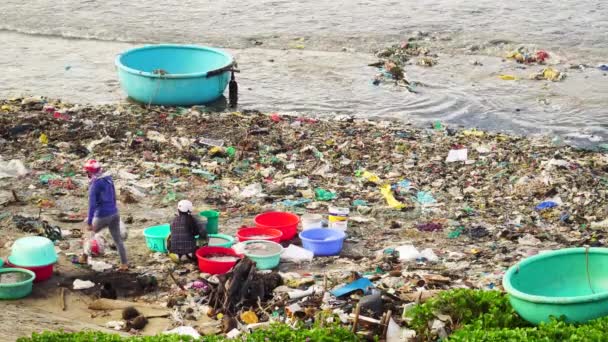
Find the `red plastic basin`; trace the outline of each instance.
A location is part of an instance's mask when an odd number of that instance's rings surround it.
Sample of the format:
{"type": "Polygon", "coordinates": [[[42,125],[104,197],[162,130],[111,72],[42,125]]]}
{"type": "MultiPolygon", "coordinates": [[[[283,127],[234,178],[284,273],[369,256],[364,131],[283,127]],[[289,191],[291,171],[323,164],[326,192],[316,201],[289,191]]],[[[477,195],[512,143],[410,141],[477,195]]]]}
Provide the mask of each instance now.
{"type": "Polygon", "coordinates": [[[236,264],[237,260],[233,261],[220,261],[208,259],[207,256],[215,255],[219,255],[234,256],[240,259],[243,255],[238,254],[231,248],[220,247],[212,246],[206,246],[198,249],[195,254],[198,260],[199,270],[206,273],[213,274],[224,274],[230,271],[236,264]]]}
{"type": "Polygon", "coordinates": [[[51,264],[43,266],[29,266],[27,267],[23,266],[15,265],[11,263],[7,260],[5,265],[8,267],[18,268],[25,269],[29,270],[35,273],[34,283],[38,283],[46,280],[50,278],[53,274],[54,264],[51,264]]]}
{"type": "Polygon", "coordinates": [[[254,220],[256,227],[261,228],[268,228],[280,230],[283,234],[280,241],[285,241],[290,240],[296,236],[297,232],[297,228],[300,221],[299,216],[292,213],[286,212],[268,212],[257,215],[254,220]]]}
{"type": "Polygon", "coordinates": [[[271,228],[245,227],[237,230],[236,236],[239,242],[251,240],[263,240],[272,241],[278,243],[281,241],[281,237],[283,236],[283,232],[277,229],[271,228]],[[268,237],[259,237],[263,235],[268,237]]]}

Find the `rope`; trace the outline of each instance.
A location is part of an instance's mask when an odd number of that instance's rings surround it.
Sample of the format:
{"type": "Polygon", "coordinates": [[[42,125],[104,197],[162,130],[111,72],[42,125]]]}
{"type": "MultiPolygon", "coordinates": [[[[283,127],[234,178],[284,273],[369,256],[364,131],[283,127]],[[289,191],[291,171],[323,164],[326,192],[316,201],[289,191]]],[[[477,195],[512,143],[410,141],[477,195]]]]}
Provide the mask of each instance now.
{"type": "Polygon", "coordinates": [[[156,88],[154,92],[150,97],[147,107],[148,111],[150,109],[151,103],[153,100],[158,94],[160,87],[162,78],[163,80],[164,78],[163,77],[167,72],[161,69],[157,69],[153,71],[153,74],[155,74],[159,75],[156,82],[156,88]]]}
{"type": "Polygon", "coordinates": [[[585,247],[586,263],[586,273],[589,287],[592,293],[595,294],[595,292],[592,287],[590,278],[589,267],[589,247],[585,247]]]}

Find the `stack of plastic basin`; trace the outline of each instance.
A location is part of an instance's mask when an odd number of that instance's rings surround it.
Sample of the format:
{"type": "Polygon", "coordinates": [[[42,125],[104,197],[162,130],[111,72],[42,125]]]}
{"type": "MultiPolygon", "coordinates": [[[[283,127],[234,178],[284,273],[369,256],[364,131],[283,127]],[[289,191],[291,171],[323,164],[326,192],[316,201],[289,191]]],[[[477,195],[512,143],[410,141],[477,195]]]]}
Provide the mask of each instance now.
{"type": "Polygon", "coordinates": [[[34,282],[40,282],[48,279],[52,276],[54,265],[57,261],[57,255],[53,242],[49,239],[45,237],[35,236],[31,236],[18,239],[13,244],[11,254],[8,258],[6,266],[30,270],[35,274],[35,278],[34,282]]]}

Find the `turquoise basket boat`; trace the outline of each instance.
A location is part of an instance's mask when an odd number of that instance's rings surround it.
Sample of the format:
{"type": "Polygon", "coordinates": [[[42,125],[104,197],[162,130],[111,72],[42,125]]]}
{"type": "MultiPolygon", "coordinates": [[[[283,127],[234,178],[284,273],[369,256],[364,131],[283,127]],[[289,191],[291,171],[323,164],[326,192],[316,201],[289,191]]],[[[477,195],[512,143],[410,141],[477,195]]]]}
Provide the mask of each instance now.
{"type": "Polygon", "coordinates": [[[117,68],[120,84],[129,97],[139,102],[147,104],[175,106],[188,106],[208,103],[216,100],[221,97],[230,79],[230,73],[234,66],[234,58],[227,53],[217,49],[207,47],[190,45],[153,45],[129,50],[116,57],[115,64],[117,68]]]}
{"type": "Polygon", "coordinates": [[[599,317],[608,316],[608,248],[569,248],[540,254],[523,260],[510,268],[506,273],[503,279],[503,287],[508,294],[512,306],[524,319],[534,324],[549,321],[551,316],[558,318],[563,317],[567,322],[582,323],[599,317]]]}

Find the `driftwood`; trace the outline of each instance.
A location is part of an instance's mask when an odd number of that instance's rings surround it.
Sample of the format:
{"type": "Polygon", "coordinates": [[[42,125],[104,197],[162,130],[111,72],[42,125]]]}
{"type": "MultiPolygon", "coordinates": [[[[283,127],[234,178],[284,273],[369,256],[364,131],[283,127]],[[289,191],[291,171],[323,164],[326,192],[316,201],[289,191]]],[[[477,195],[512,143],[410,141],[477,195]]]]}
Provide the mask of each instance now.
{"type": "Polygon", "coordinates": [[[234,314],[241,308],[248,306],[258,306],[258,301],[264,301],[272,295],[272,291],[278,286],[282,284],[282,279],[277,273],[261,274],[257,273],[255,263],[248,259],[243,259],[237,263],[232,272],[225,275],[219,276],[219,283],[211,292],[209,298],[209,304],[214,310],[223,312],[230,315],[234,314]]]}
{"type": "Polygon", "coordinates": [[[62,311],[65,311],[66,309],[65,292],[65,288],[62,287],[60,290],[59,304],[62,311]]]}

